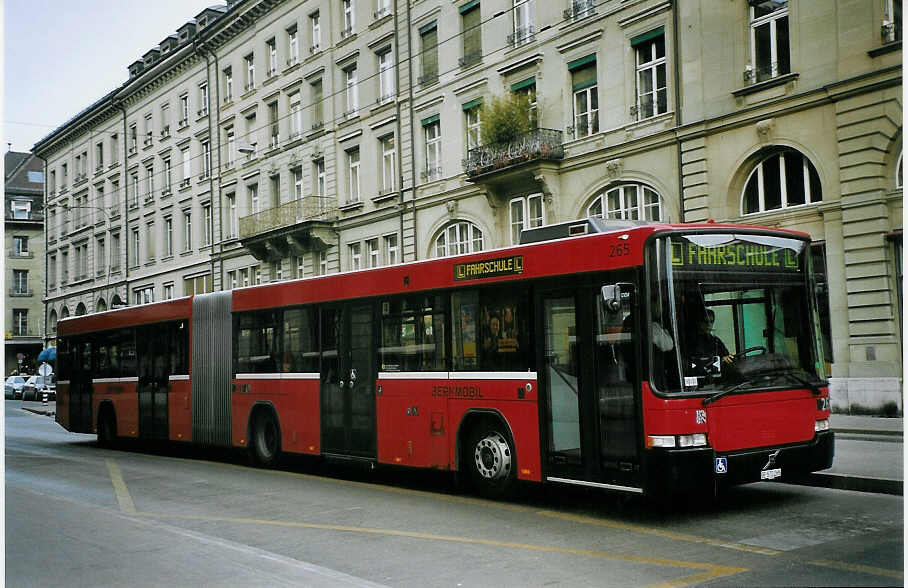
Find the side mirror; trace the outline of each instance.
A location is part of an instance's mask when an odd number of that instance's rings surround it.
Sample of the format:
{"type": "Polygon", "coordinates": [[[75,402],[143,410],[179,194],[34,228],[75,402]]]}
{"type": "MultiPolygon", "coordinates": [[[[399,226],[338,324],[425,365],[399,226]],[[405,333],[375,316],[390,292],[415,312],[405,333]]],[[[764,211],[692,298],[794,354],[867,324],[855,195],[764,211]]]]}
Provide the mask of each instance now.
{"type": "Polygon", "coordinates": [[[623,304],[631,302],[633,293],[635,290],[634,285],[630,283],[615,283],[617,284],[606,285],[602,286],[601,291],[602,297],[608,311],[615,313],[619,312],[623,304]]]}

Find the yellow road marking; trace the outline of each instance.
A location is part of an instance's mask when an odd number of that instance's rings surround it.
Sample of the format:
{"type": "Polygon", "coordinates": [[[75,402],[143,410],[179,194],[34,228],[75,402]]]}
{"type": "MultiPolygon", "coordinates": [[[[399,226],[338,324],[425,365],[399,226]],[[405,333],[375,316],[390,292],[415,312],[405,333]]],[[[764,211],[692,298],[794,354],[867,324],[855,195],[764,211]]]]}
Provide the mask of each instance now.
{"type": "Polygon", "coordinates": [[[113,460],[105,459],[106,463],[120,508],[122,512],[130,514],[136,514],[137,512],[127,487],[124,481],[119,466],[113,460]]]}
{"type": "MultiPolygon", "coordinates": [[[[561,518],[577,523],[617,529],[675,540],[703,544],[723,548],[769,556],[777,556],[783,552],[774,549],[718,540],[612,520],[540,510],[525,506],[498,502],[477,498],[402,488],[366,482],[360,482],[302,473],[276,470],[267,470],[262,473],[288,476],[303,479],[351,486],[457,503],[489,507],[502,510],[527,513],[556,518],[561,518]]],[[[205,462],[215,466],[239,469],[247,469],[243,466],[218,462],[205,462]]],[[[170,458],[185,461],[198,461],[182,458],[170,458]]]]}
{"type": "Polygon", "coordinates": [[[815,560],[808,563],[819,566],[832,568],[841,570],[894,578],[903,579],[903,572],[863,565],[823,560],[815,560]]]}
{"type": "Polygon", "coordinates": [[[670,539],[696,543],[771,556],[780,555],[781,551],[772,549],[730,542],[725,542],[718,540],[654,528],[606,519],[599,519],[587,516],[567,514],[551,511],[536,511],[539,515],[566,520],[579,523],[629,531],[638,533],[658,536],[670,539]]]}
{"type": "Polygon", "coordinates": [[[139,516],[158,518],[273,526],[354,533],[477,545],[599,558],[644,564],[679,568],[705,570],[704,572],[655,585],[663,588],[684,586],[709,579],[719,578],[747,571],[749,569],[705,563],[621,554],[608,552],[477,538],[440,535],[409,531],[327,524],[228,517],[138,512],[139,516]]]}

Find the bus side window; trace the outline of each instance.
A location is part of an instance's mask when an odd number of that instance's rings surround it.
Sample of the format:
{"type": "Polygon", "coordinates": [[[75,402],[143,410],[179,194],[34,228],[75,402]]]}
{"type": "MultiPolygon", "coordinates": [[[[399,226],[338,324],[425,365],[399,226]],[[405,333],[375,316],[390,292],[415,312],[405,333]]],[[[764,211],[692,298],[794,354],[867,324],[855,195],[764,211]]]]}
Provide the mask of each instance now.
{"type": "Polygon", "coordinates": [[[136,352],[135,333],[134,329],[125,329],[120,332],[120,370],[119,372],[121,377],[132,377],[137,375],[137,365],[136,352]]]}
{"type": "Polygon", "coordinates": [[[468,371],[478,369],[478,346],[477,342],[479,317],[479,295],[477,290],[464,291],[454,292],[451,297],[451,309],[453,329],[453,369],[459,371],[468,371]]]}
{"type": "Polygon", "coordinates": [[[446,369],[445,318],[444,298],[440,295],[417,295],[390,299],[381,301],[382,325],[382,337],[379,351],[381,370],[399,372],[422,371],[441,371],[446,369]]]}
{"type": "Polygon", "coordinates": [[[526,290],[506,287],[482,289],[481,294],[480,317],[481,351],[481,370],[486,371],[532,371],[534,363],[529,343],[529,306],[526,290]]]}
{"type": "Polygon", "coordinates": [[[279,371],[280,337],[280,311],[243,312],[238,316],[237,345],[235,354],[237,359],[237,373],[275,373],[279,371]]]}
{"type": "Polygon", "coordinates": [[[319,353],[318,320],[315,307],[289,309],[284,311],[282,335],[283,339],[283,353],[280,372],[307,373],[314,373],[319,372],[319,353]]]}

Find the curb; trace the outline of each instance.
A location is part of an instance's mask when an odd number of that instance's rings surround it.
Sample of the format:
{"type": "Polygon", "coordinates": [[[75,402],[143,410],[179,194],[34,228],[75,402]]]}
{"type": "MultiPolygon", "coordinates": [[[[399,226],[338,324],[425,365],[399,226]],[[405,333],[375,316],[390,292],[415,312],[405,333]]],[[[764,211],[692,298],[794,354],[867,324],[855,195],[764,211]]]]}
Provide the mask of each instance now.
{"type": "Polygon", "coordinates": [[[869,435],[884,436],[892,436],[903,437],[903,431],[887,430],[855,429],[832,429],[837,434],[869,435]]]}
{"type": "Polygon", "coordinates": [[[23,410],[37,415],[46,416],[52,417],[56,415],[54,411],[50,411],[25,407],[22,407],[23,410]]]}
{"type": "Polygon", "coordinates": [[[886,494],[897,496],[903,496],[903,481],[899,480],[865,477],[842,474],[822,473],[812,473],[803,477],[781,482],[798,485],[872,493],[886,494]]]}

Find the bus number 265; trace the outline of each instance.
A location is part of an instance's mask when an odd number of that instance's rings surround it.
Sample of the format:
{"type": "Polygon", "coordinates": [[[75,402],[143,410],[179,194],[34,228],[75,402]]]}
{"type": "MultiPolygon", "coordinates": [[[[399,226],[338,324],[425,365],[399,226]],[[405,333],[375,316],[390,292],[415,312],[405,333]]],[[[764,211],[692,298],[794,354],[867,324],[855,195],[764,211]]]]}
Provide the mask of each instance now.
{"type": "Polygon", "coordinates": [[[630,250],[629,245],[625,243],[617,244],[610,245],[610,250],[609,257],[621,257],[630,255],[630,250]]]}

